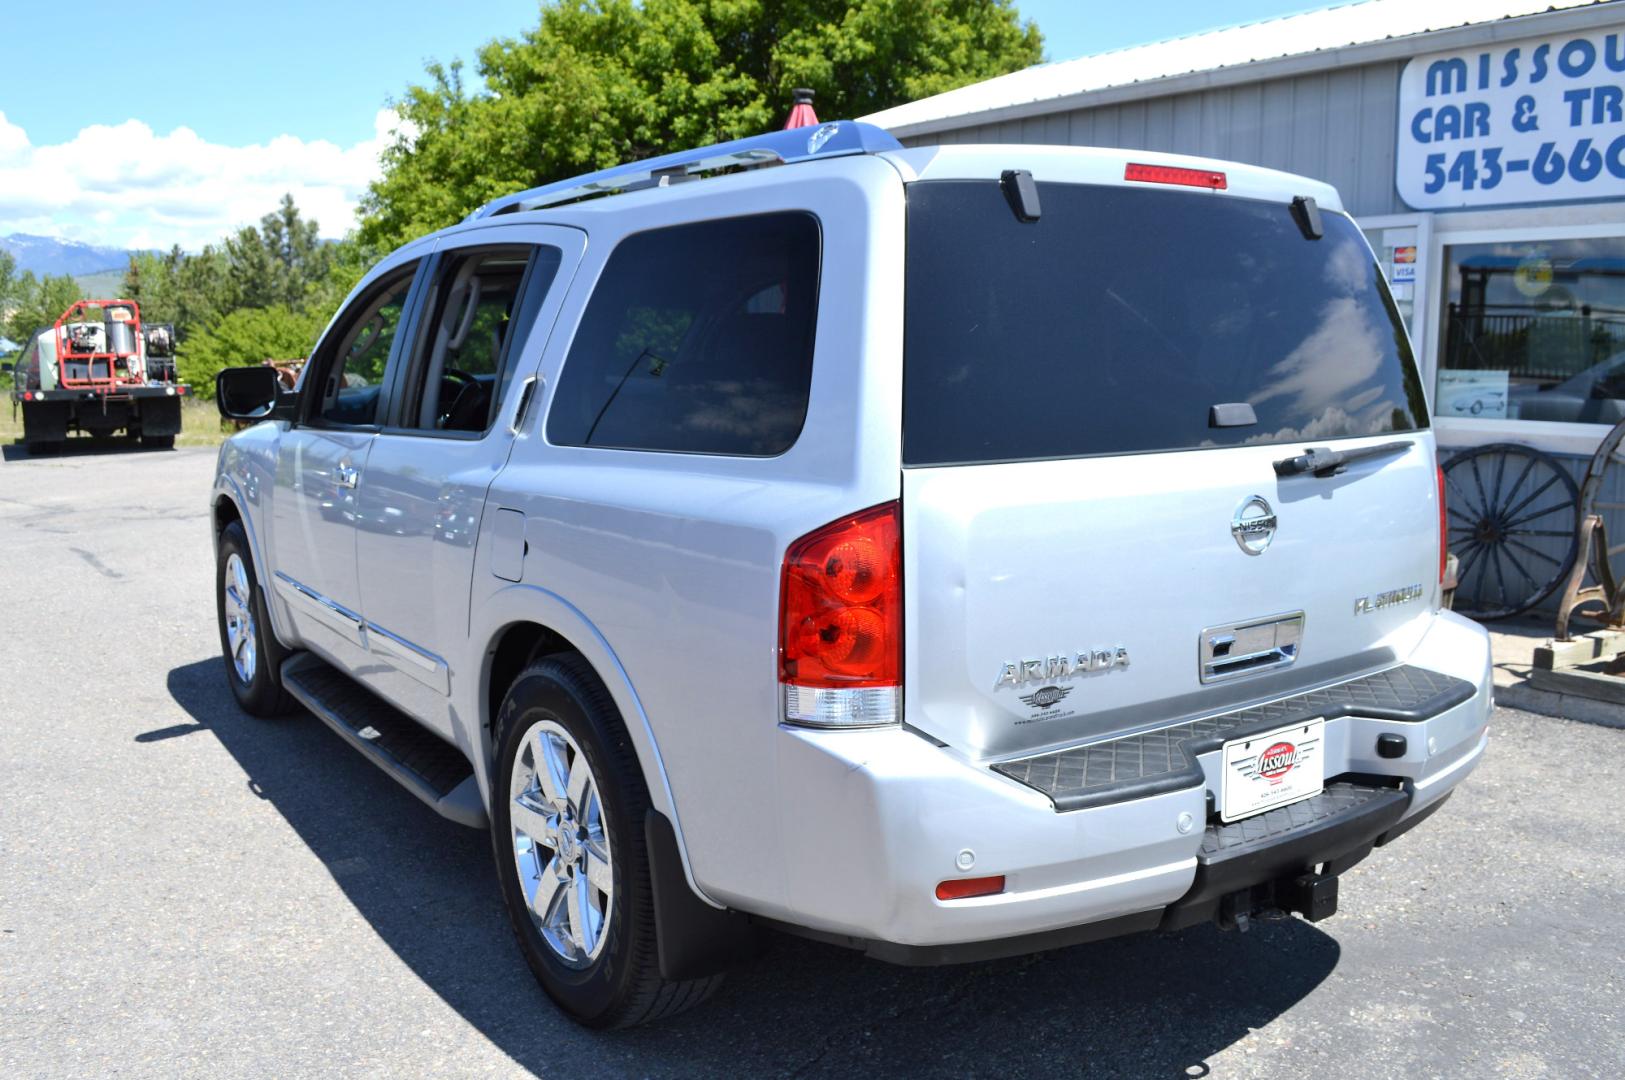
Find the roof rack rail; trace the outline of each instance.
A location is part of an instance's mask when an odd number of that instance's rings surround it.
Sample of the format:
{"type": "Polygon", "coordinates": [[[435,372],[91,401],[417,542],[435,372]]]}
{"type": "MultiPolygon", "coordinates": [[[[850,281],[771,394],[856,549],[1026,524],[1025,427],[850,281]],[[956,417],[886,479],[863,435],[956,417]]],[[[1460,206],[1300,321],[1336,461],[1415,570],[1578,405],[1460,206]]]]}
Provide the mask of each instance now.
{"type": "Polygon", "coordinates": [[[695,174],[722,169],[796,163],[809,160],[903,149],[901,144],[884,129],[855,121],[840,121],[776,132],[630,163],[527,190],[492,201],[473,212],[466,220],[472,221],[503,214],[559,205],[595,196],[660,186],[694,178],[695,174]]]}

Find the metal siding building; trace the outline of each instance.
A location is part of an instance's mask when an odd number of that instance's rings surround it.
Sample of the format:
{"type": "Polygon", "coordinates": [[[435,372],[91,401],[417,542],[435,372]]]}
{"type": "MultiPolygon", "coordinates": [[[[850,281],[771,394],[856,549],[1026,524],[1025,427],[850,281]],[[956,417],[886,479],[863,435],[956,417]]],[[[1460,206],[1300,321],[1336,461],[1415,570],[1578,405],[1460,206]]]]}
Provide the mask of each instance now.
{"type": "MultiPolygon", "coordinates": [[[[1550,453],[1578,481],[1609,426],[1625,417],[1625,111],[1615,107],[1625,100],[1625,3],[1522,0],[1369,0],[1334,8],[1029,69],[866,117],[912,146],[948,143],[1041,143],[1151,150],[1258,164],[1331,182],[1368,237],[1406,319],[1433,407],[1442,460],[1464,449],[1511,442],[1550,453]],[[1520,121],[1525,97],[1543,102],[1536,124],[1520,121]],[[1557,95],[1570,77],[1579,102],[1557,95]],[[1474,127],[1473,101],[1492,119],[1474,127]]],[[[1559,538],[1538,538],[1531,544],[1549,555],[1567,547],[1559,538]]],[[[1609,512],[1611,533],[1625,535],[1625,511],[1609,512]]]]}
{"type": "Polygon", "coordinates": [[[904,144],[957,143],[1036,143],[1118,147],[1195,154],[1256,164],[1327,180],[1338,187],[1353,214],[1364,216],[1406,212],[1394,186],[1394,150],[1399,62],[1387,61],[1361,67],[1174,94],[947,130],[935,135],[902,136],[904,144]],[[1331,131],[1357,131],[1353,139],[1330,138],[1331,131]]]}

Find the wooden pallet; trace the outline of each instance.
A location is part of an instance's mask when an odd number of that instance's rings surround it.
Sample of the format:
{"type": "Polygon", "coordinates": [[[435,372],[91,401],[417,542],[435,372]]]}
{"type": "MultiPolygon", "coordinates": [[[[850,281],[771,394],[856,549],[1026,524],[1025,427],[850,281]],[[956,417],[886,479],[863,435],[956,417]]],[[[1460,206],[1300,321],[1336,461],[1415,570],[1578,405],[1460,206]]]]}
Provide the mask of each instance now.
{"type": "Polygon", "coordinates": [[[1529,682],[1535,688],[1625,705],[1625,677],[1607,673],[1607,669],[1625,650],[1625,629],[1604,629],[1573,637],[1567,641],[1552,641],[1535,648],[1529,682]]]}

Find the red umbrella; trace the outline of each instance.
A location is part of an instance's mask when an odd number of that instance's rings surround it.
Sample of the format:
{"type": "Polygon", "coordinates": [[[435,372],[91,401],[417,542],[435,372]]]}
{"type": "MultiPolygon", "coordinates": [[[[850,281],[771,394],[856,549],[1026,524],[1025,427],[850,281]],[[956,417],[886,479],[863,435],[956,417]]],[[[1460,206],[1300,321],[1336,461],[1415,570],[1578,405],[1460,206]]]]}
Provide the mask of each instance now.
{"type": "Polygon", "coordinates": [[[785,130],[818,125],[819,121],[813,108],[814,91],[806,88],[793,89],[793,106],[784,125],[785,130]]]}

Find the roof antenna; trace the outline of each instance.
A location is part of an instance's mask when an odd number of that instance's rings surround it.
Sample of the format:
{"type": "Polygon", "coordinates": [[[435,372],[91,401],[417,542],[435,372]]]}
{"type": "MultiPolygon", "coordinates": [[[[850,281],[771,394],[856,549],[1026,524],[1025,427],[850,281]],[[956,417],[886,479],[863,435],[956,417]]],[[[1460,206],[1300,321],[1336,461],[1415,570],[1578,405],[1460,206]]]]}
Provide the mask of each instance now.
{"type": "Polygon", "coordinates": [[[792,92],[792,108],[784,125],[784,131],[809,126],[816,126],[820,123],[813,108],[814,90],[806,88],[794,88],[792,92]]]}

